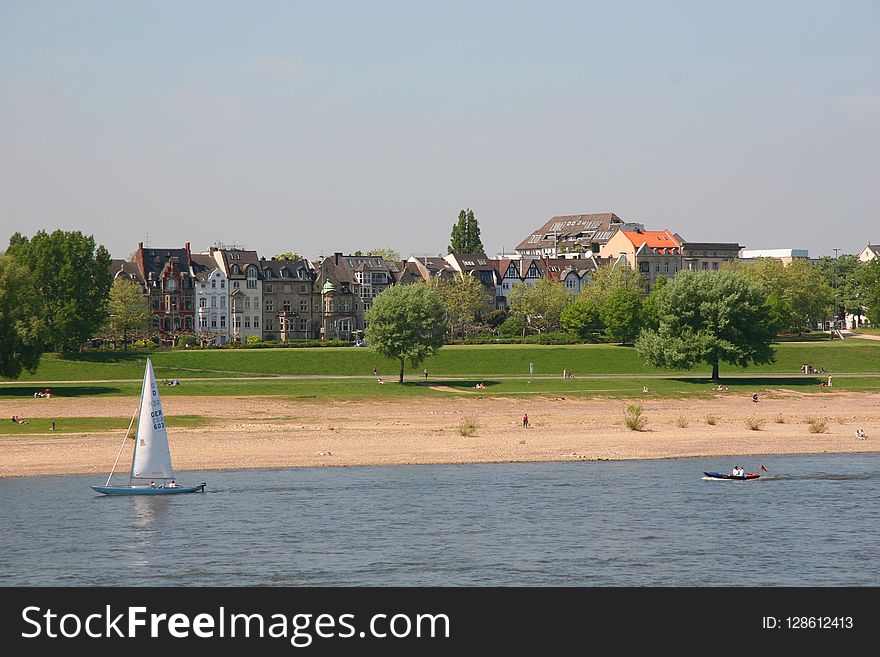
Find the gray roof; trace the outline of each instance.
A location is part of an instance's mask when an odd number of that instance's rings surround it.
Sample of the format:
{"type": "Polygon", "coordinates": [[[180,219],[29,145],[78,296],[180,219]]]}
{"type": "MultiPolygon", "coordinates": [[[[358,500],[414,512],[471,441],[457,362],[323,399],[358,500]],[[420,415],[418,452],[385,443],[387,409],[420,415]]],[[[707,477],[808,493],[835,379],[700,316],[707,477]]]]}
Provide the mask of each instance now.
{"type": "Polygon", "coordinates": [[[558,243],[560,247],[587,247],[591,244],[605,244],[614,234],[620,226],[629,225],[637,225],[626,222],[612,212],[601,213],[554,216],[538,229],[520,243],[515,249],[519,251],[552,248],[558,243]]]}

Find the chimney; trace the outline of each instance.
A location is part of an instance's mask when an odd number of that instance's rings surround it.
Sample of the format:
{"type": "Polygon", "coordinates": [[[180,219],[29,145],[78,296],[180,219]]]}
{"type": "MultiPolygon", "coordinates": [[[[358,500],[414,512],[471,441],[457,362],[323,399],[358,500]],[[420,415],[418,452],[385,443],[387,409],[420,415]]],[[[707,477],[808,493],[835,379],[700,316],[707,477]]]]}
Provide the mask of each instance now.
{"type": "Polygon", "coordinates": [[[339,260],[342,255],[342,253],[341,252],[337,252],[335,253],[334,254],[335,264],[337,265],[339,264],[339,260]]]}

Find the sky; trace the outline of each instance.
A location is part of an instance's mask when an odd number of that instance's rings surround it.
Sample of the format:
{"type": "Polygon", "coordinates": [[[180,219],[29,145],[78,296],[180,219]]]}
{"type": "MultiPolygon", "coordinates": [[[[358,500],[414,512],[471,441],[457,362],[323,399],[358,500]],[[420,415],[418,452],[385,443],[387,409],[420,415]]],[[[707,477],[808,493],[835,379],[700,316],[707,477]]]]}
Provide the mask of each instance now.
{"type": "Polygon", "coordinates": [[[14,231],[79,230],[92,235],[116,257],[125,259],[142,241],[154,247],[240,245],[266,256],[293,250],[307,257],[391,247],[403,256],[444,254],[459,210],[473,208],[488,255],[509,251],[552,216],[609,211],[654,230],[668,228],[690,241],[736,241],[748,248],[808,248],[812,257],[856,252],[880,239],[880,7],[877,1],[457,2],[299,2],[0,0],[0,251],[14,231]]]}

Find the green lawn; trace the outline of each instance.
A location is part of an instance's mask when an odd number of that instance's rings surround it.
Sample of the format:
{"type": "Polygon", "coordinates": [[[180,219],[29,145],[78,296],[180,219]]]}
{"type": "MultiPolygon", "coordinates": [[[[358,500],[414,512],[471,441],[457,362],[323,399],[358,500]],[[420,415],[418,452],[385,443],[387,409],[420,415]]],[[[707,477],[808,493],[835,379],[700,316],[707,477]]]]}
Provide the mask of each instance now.
{"type": "MultiPolygon", "coordinates": [[[[84,417],[69,417],[53,419],[49,418],[29,418],[25,415],[27,425],[13,423],[9,417],[0,422],[0,435],[19,435],[51,433],[53,420],[55,424],[54,433],[62,434],[66,433],[116,431],[123,435],[130,422],[130,418],[84,417]]],[[[170,429],[177,428],[201,427],[211,423],[208,418],[192,415],[167,417],[167,425],[170,429]]]]}
{"type": "MultiPolygon", "coordinates": [[[[146,356],[151,355],[158,378],[212,377],[217,378],[256,375],[370,375],[375,364],[384,378],[395,377],[398,365],[363,348],[303,348],[299,349],[274,349],[136,352],[117,354],[103,352],[66,355],[45,354],[36,372],[23,375],[18,381],[91,381],[103,379],[141,379],[146,356]]],[[[610,345],[541,346],[535,345],[456,345],[443,347],[440,352],[418,368],[407,368],[407,374],[418,374],[426,366],[432,375],[460,376],[529,375],[529,363],[534,363],[536,375],[556,375],[567,369],[578,375],[601,374],[679,374],[684,372],[654,369],[643,364],[633,348],[610,345]]],[[[776,363],[743,369],[721,364],[721,375],[736,373],[798,373],[803,362],[836,374],[851,372],[880,372],[880,342],[850,339],[842,341],[783,342],[777,345],[776,363]]],[[[697,374],[710,371],[706,365],[692,371],[697,374]]]]}

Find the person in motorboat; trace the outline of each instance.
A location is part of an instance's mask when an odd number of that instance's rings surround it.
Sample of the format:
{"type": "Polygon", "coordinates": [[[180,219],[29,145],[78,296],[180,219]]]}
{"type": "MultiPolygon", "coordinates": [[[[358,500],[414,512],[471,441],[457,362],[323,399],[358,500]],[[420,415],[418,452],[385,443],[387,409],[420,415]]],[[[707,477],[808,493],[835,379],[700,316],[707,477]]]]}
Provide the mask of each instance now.
{"type": "Polygon", "coordinates": [[[737,465],[737,466],[734,467],[732,471],[731,476],[736,477],[740,477],[744,476],[744,470],[737,465]]]}
{"type": "Polygon", "coordinates": [[[175,480],[171,480],[171,482],[166,486],[169,488],[177,488],[178,486],[175,480]]]}

